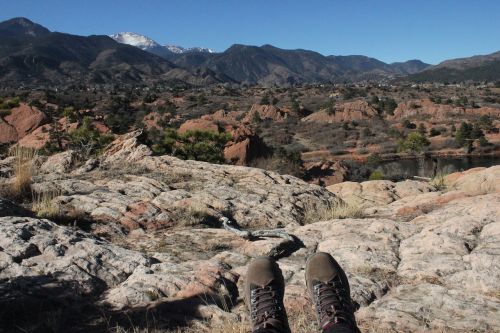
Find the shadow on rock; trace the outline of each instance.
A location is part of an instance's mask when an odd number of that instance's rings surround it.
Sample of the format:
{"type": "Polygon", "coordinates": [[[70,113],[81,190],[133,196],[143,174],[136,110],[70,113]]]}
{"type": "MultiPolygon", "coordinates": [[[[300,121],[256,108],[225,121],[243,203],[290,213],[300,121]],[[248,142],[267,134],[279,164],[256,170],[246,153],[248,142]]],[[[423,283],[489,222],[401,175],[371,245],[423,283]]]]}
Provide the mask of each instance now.
{"type": "Polygon", "coordinates": [[[234,300],[224,296],[198,295],[182,299],[159,301],[147,307],[133,308],[121,310],[114,310],[98,301],[98,295],[90,295],[82,293],[79,284],[74,281],[61,281],[51,276],[43,275],[39,276],[28,276],[0,281],[0,332],[101,332],[138,332],[152,330],[174,330],[189,326],[193,320],[202,320],[203,317],[199,310],[199,306],[216,305],[223,310],[229,304],[233,304],[234,300]]]}

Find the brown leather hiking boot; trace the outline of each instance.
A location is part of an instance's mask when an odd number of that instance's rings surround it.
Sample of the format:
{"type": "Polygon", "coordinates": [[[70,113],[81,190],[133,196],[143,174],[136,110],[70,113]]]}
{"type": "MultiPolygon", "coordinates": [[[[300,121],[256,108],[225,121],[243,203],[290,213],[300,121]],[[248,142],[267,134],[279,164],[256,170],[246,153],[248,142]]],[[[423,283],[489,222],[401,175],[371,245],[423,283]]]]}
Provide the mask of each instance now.
{"type": "Polygon", "coordinates": [[[307,286],[313,302],[315,306],[318,318],[318,323],[323,331],[359,332],[356,325],[353,306],[350,296],[350,287],[345,273],[331,255],[322,252],[318,252],[309,257],[307,261],[305,274],[307,286]]]}
{"type": "Polygon", "coordinates": [[[253,260],[248,267],[245,285],[245,300],[250,312],[252,328],[253,332],[290,332],[288,325],[286,313],[283,305],[284,287],[284,280],[281,271],[273,258],[266,257],[262,257],[253,260]]]}

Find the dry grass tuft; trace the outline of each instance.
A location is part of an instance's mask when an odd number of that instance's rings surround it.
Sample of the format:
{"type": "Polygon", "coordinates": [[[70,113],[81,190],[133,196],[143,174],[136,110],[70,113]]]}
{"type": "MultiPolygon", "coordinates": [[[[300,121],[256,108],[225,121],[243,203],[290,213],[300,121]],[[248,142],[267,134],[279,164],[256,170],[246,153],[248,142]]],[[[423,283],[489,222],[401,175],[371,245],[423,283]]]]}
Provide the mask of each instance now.
{"type": "Polygon", "coordinates": [[[333,202],[329,202],[326,204],[319,205],[315,205],[309,204],[305,206],[304,223],[308,224],[320,221],[323,221],[335,219],[356,218],[363,218],[364,216],[363,209],[360,204],[353,202],[348,202],[341,200],[333,202]]]}
{"type": "Polygon", "coordinates": [[[52,191],[38,192],[32,191],[32,209],[36,214],[39,218],[55,219],[61,216],[61,211],[60,206],[53,200],[61,194],[59,191],[52,191]]]}
{"type": "MultiPolygon", "coordinates": [[[[246,333],[250,331],[250,328],[248,324],[240,320],[241,321],[233,321],[226,319],[221,322],[210,326],[209,327],[209,332],[216,333],[246,333]]],[[[193,332],[195,331],[194,329],[193,332]]]]}
{"type": "Polygon", "coordinates": [[[435,188],[436,190],[441,191],[446,190],[447,186],[446,184],[445,177],[448,174],[442,173],[437,173],[429,182],[429,184],[435,188]]]}
{"type": "Polygon", "coordinates": [[[303,333],[318,332],[318,323],[312,305],[303,307],[287,309],[287,313],[289,320],[289,324],[292,332],[303,333]]]}
{"type": "Polygon", "coordinates": [[[185,207],[179,207],[173,210],[176,217],[177,223],[178,225],[187,226],[193,226],[201,224],[207,221],[211,217],[209,213],[208,207],[200,202],[194,201],[189,203],[189,205],[185,207]]]}
{"type": "Polygon", "coordinates": [[[10,185],[9,194],[12,198],[19,199],[26,197],[31,191],[32,179],[36,172],[35,165],[35,161],[38,154],[35,149],[17,146],[11,149],[10,154],[15,158],[14,163],[14,180],[10,185]]]}

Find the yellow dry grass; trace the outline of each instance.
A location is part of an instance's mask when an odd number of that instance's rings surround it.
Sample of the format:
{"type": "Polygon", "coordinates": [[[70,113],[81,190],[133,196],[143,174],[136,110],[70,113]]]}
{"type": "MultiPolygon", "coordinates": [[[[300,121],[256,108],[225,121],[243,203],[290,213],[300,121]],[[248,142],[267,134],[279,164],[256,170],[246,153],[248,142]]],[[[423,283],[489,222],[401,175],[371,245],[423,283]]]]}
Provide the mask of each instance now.
{"type": "Polygon", "coordinates": [[[53,219],[59,217],[61,214],[60,206],[55,202],[55,198],[60,195],[60,191],[48,191],[44,192],[32,192],[32,209],[36,214],[37,216],[42,218],[53,219]]]}
{"type": "Polygon", "coordinates": [[[12,148],[10,152],[11,156],[14,156],[14,179],[10,186],[10,195],[14,198],[22,198],[28,195],[31,191],[32,179],[36,172],[35,165],[35,160],[37,156],[37,151],[34,149],[17,146],[12,148]]]}
{"type": "Polygon", "coordinates": [[[335,219],[356,218],[363,218],[364,216],[363,209],[361,205],[357,203],[353,202],[347,202],[342,200],[338,200],[334,202],[330,202],[326,204],[318,205],[311,205],[313,204],[306,205],[305,209],[304,220],[305,224],[308,224],[320,221],[323,221],[335,219]]]}

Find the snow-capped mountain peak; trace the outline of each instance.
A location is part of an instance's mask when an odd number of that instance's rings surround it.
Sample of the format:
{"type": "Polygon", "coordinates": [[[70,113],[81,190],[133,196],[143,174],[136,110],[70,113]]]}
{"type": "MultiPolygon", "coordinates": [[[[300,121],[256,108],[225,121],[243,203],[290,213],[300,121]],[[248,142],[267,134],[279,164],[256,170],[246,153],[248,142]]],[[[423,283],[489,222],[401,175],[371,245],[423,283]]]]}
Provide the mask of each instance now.
{"type": "Polygon", "coordinates": [[[212,49],[200,47],[196,47],[186,48],[180,46],[172,45],[165,45],[163,46],[158,43],[150,38],[146,36],[131,32],[123,32],[115,34],[109,36],[119,43],[126,44],[137,47],[145,51],[149,51],[158,55],[163,55],[165,51],[177,54],[190,53],[216,53],[212,49]]]}
{"type": "Polygon", "coordinates": [[[115,34],[109,36],[119,43],[131,45],[142,49],[143,50],[147,50],[156,47],[162,47],[158,43],[151,39],[143,35],[138,34],[131,32],[123,32],[115,34]]]}
{"type": "Polygon", "coordinates": [[[172,45],[165,45],[165,46],[169,51],[173,53],[180,54],[191,52],[210,53],[215,53],[215,51],[211,49],[208,48],[198,47],[185,48],[180,46],[172,45]]]}

